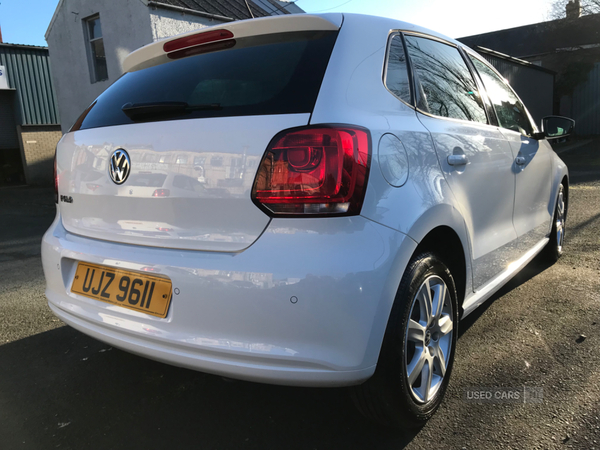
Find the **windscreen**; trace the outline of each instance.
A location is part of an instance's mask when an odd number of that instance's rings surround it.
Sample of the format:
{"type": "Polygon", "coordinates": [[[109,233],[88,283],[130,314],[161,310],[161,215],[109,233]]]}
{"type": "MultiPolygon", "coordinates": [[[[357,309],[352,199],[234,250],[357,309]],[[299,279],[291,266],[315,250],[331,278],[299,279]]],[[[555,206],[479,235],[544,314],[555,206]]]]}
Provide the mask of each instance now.
{"type": "Polygon", "coordinates": [[[105,91],[79,119],[73,130],[85,129],[142,122],[194,118],[303,113],[312,112],[338,32],[324,31],[273,34],[232,40],[226,50],[198,54],[126,74],[105,91]]]}

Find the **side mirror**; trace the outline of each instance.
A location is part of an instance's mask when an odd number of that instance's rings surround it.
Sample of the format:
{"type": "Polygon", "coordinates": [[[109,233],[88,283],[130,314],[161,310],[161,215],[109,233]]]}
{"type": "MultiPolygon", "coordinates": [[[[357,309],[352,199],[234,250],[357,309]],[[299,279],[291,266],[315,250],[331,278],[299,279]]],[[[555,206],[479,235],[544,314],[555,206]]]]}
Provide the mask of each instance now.
{"type": "Polygon", "coordinates": [[[575,124],[574,120],[566,117],[558,116],[547,116],[542,119],[541,128],[545,138],[551,140],[568,137],[573,131],[575,124]]]}

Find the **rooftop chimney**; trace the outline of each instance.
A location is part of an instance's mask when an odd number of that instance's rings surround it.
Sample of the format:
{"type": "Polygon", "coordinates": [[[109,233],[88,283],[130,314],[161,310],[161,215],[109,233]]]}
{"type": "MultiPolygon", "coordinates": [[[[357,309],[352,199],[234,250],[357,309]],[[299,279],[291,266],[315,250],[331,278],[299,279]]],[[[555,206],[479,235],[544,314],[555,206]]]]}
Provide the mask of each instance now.
{"type": "Polygon", "coordinates": [[[568,2],[566,6],[566,18],[569,19],[576,19],[580,17],[581,17],[581,9],[580,0],[573,0],[568,2]]]}
{"type": "Polygon", "coordinates": [[[0,27],[0,43],[3,43],[1,29],[0,27]]]}

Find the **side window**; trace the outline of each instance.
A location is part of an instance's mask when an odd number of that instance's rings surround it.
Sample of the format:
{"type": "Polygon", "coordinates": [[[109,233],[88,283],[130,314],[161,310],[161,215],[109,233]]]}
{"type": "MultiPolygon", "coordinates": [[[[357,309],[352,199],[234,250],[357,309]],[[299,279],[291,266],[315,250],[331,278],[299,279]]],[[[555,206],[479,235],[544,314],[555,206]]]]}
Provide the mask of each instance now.
{"type": "Polygon", "coordinates": [[[420,93],[419,106],[424,111],[434,115],[483,123],[487,123],[487,119],[482,101],[471,73],[457,48],[434,40],[407,35],[405,38],[414,73],[417,89],[420,93]]]}
{"type": "Polygon", "coordinates": [[[401,36],[395,34],[391,40],[389,49],[385,80],[386,87],[399,98],[407,103],[411,103],[410,83],[409,78],[405,51],[401,36]]]}
{"type": "Polygon", "coordinates": [[[480,75],[488,95],[495,109],[501,127],[528,135],[533,134],[533,129],[524,105],[519,100],[510,87],[491,69],[486,64],[471,56],[469,56],[480,75]]]}

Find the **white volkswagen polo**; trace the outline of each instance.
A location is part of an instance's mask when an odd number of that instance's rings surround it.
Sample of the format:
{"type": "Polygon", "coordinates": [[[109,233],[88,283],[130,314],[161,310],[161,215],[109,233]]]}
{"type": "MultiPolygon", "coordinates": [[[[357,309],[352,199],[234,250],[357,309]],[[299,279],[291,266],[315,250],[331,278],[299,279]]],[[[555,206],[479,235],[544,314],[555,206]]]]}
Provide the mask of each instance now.
{"type": "Polygon", "coordinates": [[[126,74],[96,99],[59,143],[56,156],[57,217],[43,238],[42,253],[50,309],[67,324],[110,345],[166,363],[239,379],[299,386],[353,386],[355,401],[366,415],[389,424],[417,424],[427,419],[440,404],[450,377],[460,319],[478,307],[543,249],[552,260],[561,255],[568,198],[568,171],[547,140],[569,134],[574,122],[560,117],[545,118],[540,131],[513,90],[484,59],[458,42],[414,25],[389,19],[347,14],[282,16],[223,24],[152,43],[130,54],[124,62],[126,74]]]}

